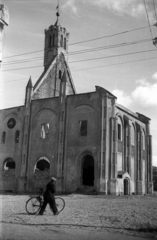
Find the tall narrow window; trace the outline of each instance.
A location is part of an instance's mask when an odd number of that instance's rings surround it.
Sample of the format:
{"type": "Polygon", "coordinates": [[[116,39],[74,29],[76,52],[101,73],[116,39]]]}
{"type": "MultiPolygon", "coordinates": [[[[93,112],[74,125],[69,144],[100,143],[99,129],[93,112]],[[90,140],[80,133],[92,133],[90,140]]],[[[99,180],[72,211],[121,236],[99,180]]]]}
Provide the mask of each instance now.
{"type": "Polygon", "coordinates": [[[118,122],[117,127],[118,132],[117,137],[118,137],[118,141],[122,141],[122,136],[123,128],[122,121],[120,117],[118,117],[118,121],[117,124],[118,122]]]}
{"type": "Polygon", "coordinates": [[[133,123],[131,126],[131,145],[133,145],[134,147],[135,143],[135,131],[133,123]]]}
{"type": "Polygon", "coordinates": [[[121,124],[118,124],[118,140],[121,140],[121,124]]]}
{"type": "Polygon", "coordinates": [[[55,35],[53,33],[52,42],[52,47],[55,46],[55,35]]]}
{"type": "Polygon", "coordinates": [[[66,38],[64,38],[64,48],[66,51],[66,38]]]}
{"type": "Polygon", "coordinates": [[[50,34],[49,39],[49,47],[51,47],[51,41],[52,39],[50,34]]]}
{"type": "Polygon", "coordinates": [[[15,134],[15,142],[18,143],[19,141],[20,131],[18,129],[15,134]]]}
{"type": "Polygon", "coordinates": [[[81,120],[83,121],[79,121],[79,130],[80,136],[87,136],[87,120],[81,120]]]}
{"type": "Polygon", "coordinates": [[[2,134],[1,143],[4,144],[6,140],[6,134],[5,130],[2,134]]]}
{"type": "Polygon", "coordinates": [[[63,47],[63,36],[61,34],[60,43],[60,47],[63,47]]]}
{"type": "Polygon", "coordinates": [[[62,72],[63,71],[59,70],[59,77],[60,81],[62,77],[62,72]]]}

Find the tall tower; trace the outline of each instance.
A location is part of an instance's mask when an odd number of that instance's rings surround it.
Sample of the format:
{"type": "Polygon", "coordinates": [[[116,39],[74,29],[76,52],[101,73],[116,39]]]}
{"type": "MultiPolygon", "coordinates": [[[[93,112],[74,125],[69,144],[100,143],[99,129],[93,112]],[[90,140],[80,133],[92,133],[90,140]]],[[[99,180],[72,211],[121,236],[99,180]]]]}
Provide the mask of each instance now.
{"type": "Polygon", "coordinates": [[[59,4],[57,8],[58,10],[56,14],[57,18],[57,19],[55,24],[50,26],[49,28],[45,30],[45,40],[44,59],[44,66],[45,68],[53,61],[56,56],[62,52],[62,54],[63,52],[66,56],[68,52],[68,46],[69,34],[66,30],[65,28],[61,27],[59,20],[59,15],[60,17],[59,10],[59,4]]]}
{"type": "Polygon", "coordinates": [[[2,54],[3,40],[4,28],[5,24],[7,27],[9,24],[9,12],[6,6],[2,4],[0,4],[0,65],[1,67],[2,58],[2,54]]]}

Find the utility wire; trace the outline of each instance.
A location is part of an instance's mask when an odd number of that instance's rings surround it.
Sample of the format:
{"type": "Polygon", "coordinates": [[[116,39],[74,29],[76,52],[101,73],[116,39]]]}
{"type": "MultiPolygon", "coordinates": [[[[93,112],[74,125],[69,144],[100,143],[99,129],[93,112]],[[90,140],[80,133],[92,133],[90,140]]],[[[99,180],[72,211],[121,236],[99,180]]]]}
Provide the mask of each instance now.
{"type": "MultiPolygon", "coordinates": [[[[142,43],[147,42],[152,40],[150,39],[142,39],[144,40],[135,41],[126,43],[126,42],[114,45],[103,46],[101,47],[89,49],[87,49],[79,51],[71,52],[70,56],[73,55],[77,54],[81,54],[97,51],[104,50],[112,48],[122,47],[130,45],[139,44],[137,43],[142,43]]],[[[5,62],[4,61],[3,66],[8,65],[19,63],[19,64],[22,63],[33,61],[43,60],[43,57],[39,57],[35,58],[31,58],[20,60],[22,59],[13,61],[5,62]]]]}
{"type": "MultiPolygon", "coordinates": [[[[29,78],[24,78],[26,79],[17,79],[19,80],[15,79],[17,80],[4,81],[0,81],[0,84],[9,83],[9,82],[22,81],[28,80],[29,82],[29,78]]],[[[38,77],[33,77],[33,79],[36,78],[38,79],[38,77]]]]}
{"type": "MultiPolygon", "coordinates": [[[[143,59],[130,61],[119,63],[106,65],[95,67],[82,69],[76,70],[73,71],[79,71],[91,69],[104,67],[117,65],[122,64],[130,63],[142,61],[153,59],[157,59],[157,57],[152,57],[150,58],[145,58],[143,59]]],[[[10,71],[19,70],[33,68],[38,68],[43,66],[35,66],[33,67],[28,67],[24,68],[12,69],[4,70],[1,72],[10,71]]]]}
{"type": "Polygon", "coordinates": [[[143,0],[145,8],[147,18],[150,31],[152,38],[153,41],[153,36],[151,28],[148,14],[146,6],[145,0],[143,0]]]}
{"type": "Polygon", "coordinates": [[[157,57],[151,57],[153,58],[148,58],[137,60],[130,61],[118,63],[113,64],[109,64],[95,67],[89,68],[80,69],[76,70],[70,70],[73,72],[79,71],[88,70],[99,68],[107,67],[112,66],[125,64],[130,63],[136,62],[149,60],[153,59],[157,59],[157,57]]]}
{"type": "Polygon", "coordinates": [[[153,50],[147,50],[135,52],[122,54],[108,56],[95,58],[88,59],[82,60],[80,60],[69,62],[69,64],[79,62],[89,61],[102,59],[109,58],[118,57],[130,55],[141,53],[147,52],[151,52],[154,51],[152,52],[157,51],[153,49],[153,50]]]}
{"type": "MultiPolygon", "coordinates": [[[[109,58],[118,57],[131,55],[136,54],[149,52],[153,52],[157,50],[151,49],[150,50],[146,50],[133,52],[121,54],[111,55],[108,56],[95,58],[85,59],[74,61],[68,62],[69,64],[79,62],[89,61],[93,60],[106,59],[107,58],[108,59],[109,58]]],[[[37,60],[33,60],[31,61],[35,61],[37,60]]],[[[23,63],[22,61],[21,63],[23,63]]]]}
{"type": "MultiPolygon", "coordinates": [[[[131,32],[136,31],[143,29],[148,28],[148,26],[143,26],[145,27],[142,27],[126,31],[125,31],[115,34],[104,36],[97,38],[87,40],[79,42],[77,42],[67,45],[70,46],[82,43],[93,41],[105,38],[107,38],[123,34],[131,32]]],[[[3,57],[3,59],[9,58],[16,57],[24,55],[26,55],[34,53],[42,52],[45,50],[39,50],[37,51],[29,52],[16,55],[9,56],[7,57],[3,57]]]]}

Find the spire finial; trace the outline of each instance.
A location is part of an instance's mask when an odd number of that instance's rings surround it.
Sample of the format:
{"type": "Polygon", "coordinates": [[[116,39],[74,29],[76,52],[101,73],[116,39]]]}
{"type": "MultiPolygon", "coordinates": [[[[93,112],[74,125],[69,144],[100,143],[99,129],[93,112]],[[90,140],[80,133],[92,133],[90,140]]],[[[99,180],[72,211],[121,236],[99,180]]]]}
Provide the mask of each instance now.
{"type": "Polygon", "coordinates": [[[56,8],[57,12],[56,14],[57,18],[60,16],[59,7],[59,0],[58,0],[58,4],[56,8]]]}
{"type": "Polygon", "coordinates": [[[58,0],[58,4],[56,8],[57,12],[56,11],[57,20],[55,24],[55,26],[61,25],[59,23],[59,18],[60,14],[59,9],[59,0],[58,0]]]}

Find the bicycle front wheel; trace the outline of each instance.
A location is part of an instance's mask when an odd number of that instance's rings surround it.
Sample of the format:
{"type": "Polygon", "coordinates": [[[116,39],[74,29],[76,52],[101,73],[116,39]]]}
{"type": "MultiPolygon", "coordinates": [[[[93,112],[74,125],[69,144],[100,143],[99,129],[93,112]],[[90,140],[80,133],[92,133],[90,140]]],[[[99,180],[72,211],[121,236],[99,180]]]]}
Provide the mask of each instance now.
{"type": "Polygon", "coordinates": [[[27,200],[25,208],[26,208],[27,213],[33,215],[37,213],[40,209],[41,207],[41,203],[37,197],[31,197],[31,198],[27,200]]]}
{"type": "Polygon", "coordinates": [[[55,197],[55,200],[58,211],[58,214],[63,210],[65,206],[65,202],[63,198],[59,197],[55,197]]]}

